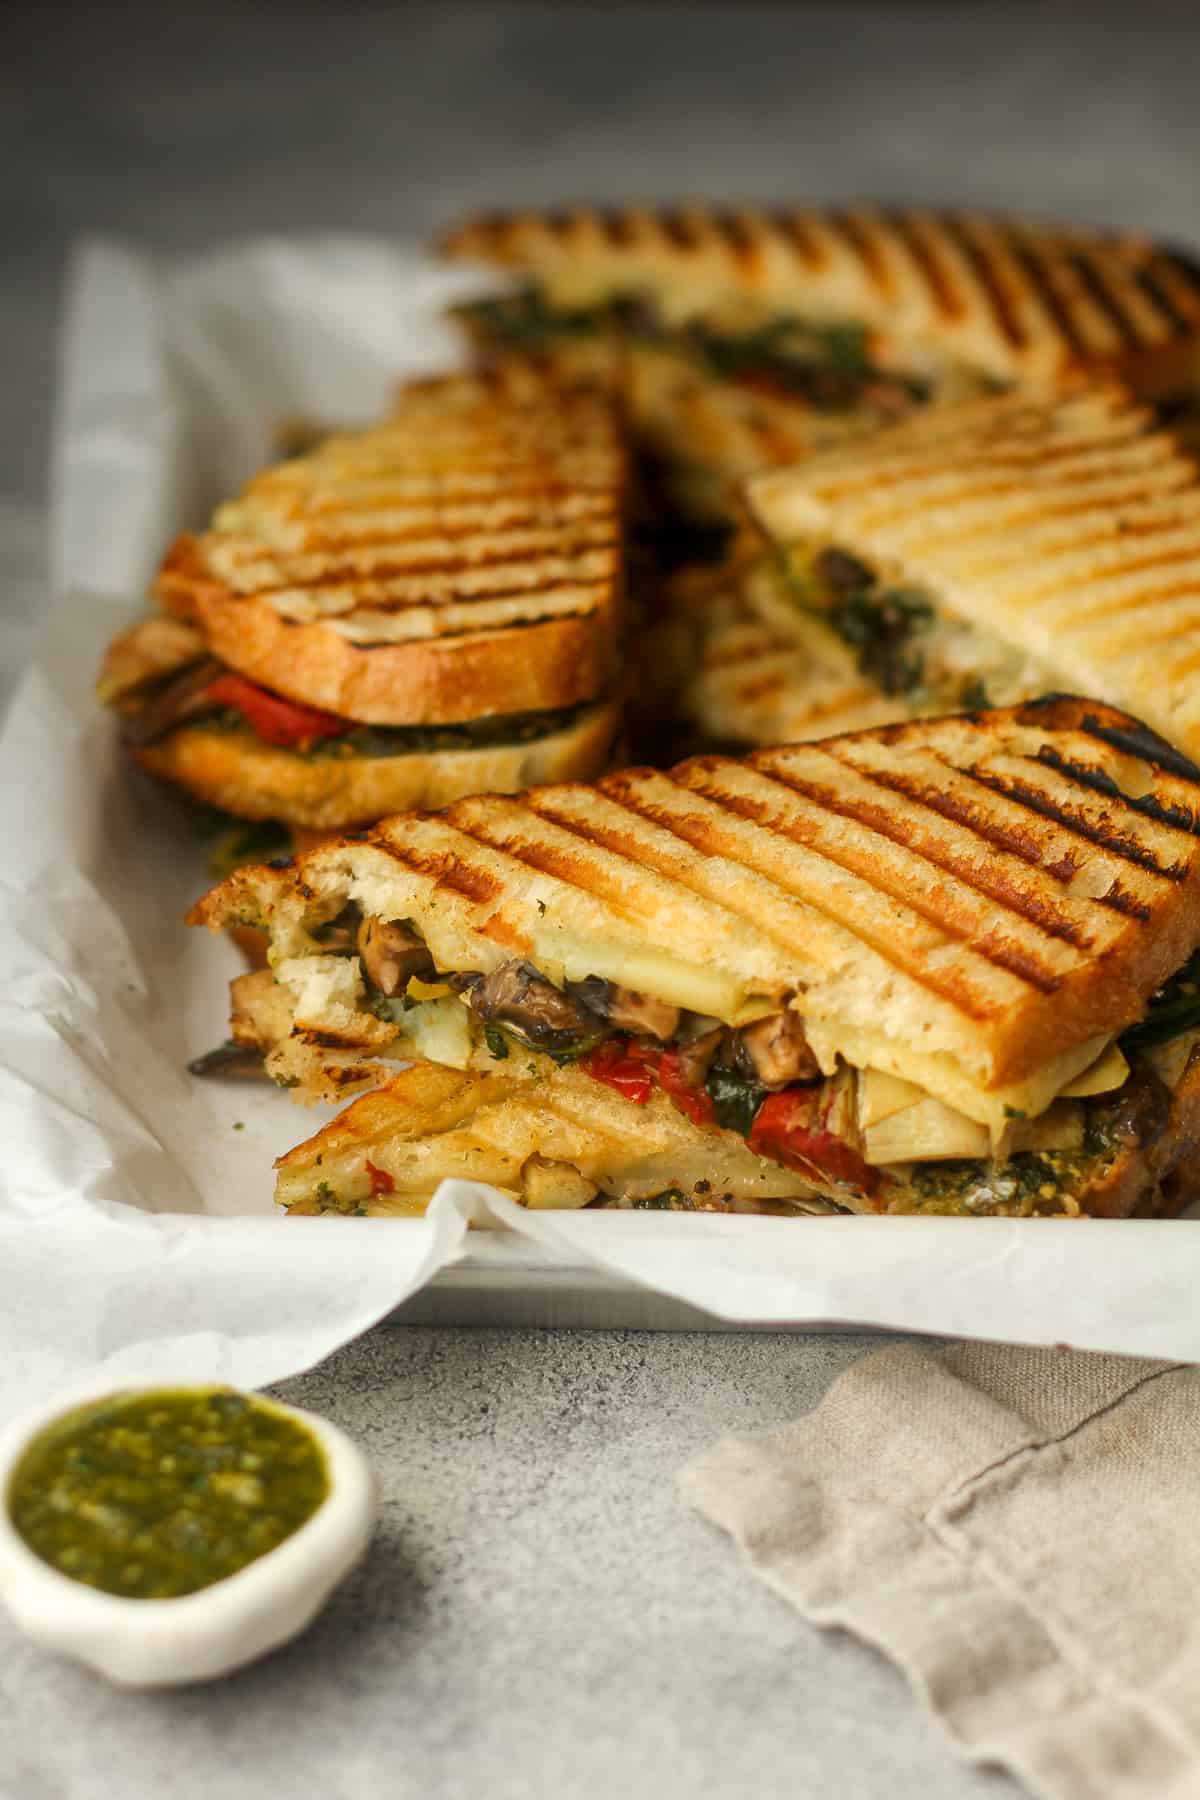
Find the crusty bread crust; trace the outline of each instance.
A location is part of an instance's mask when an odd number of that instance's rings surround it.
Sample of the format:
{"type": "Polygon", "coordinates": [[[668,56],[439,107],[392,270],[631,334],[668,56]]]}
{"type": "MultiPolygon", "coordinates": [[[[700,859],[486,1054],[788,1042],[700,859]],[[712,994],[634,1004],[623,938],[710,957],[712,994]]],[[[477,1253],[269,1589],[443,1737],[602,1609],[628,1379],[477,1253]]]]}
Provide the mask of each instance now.
{"type": "Polygon", "coordinates": [[[279,694],[363,723],[403,725],[445,723],[586,704],[610,687],[616,674],[623,593],[623,515],[627,468],[613,401],[603,394],[554,384],[529,369],[508,376],[452,377],[413,384],[400,395],[394,417],[356,436],[331,437],[308,455],[261,471],[200,536],[181,536],[164,561],[156,588],[160,601],[179,618],[197,627],[218,659],[279,694]]]}
{"type": "Polygon", "coordinates": [[[183,606],[198,623],[214,656],[277,693],[363,723],[399,725],[458,723],[495,715],[566,708],[586,703],[611,684],[617,673],[621,598],[615,581],[579,589],[580,612],[565,617],[442,638],[411,639],[397,644],[357,645],[322,623],[303,623],[283,617],[267,600],[234,594],[219,584],[188,575],[185,600],[181,598],[180,570],[193,566],[194,541],[181,538],[164,566],[158,591],[169,607],[183,606]]]}
{"type": "Polygon", "coordinates": [[[207,724],[184,725],[157,741],[132,751],[139,764],[150,773],[176,783],[202,801],[238,816],[254,819],[276,819],[289,826],[331,832],[350,830],[405,809],[443,807],[467,794],[482,792],[510,793],[546,781],[591,780],[605,769],[621,717],[617,701],[608,701],[586,710],[563,729],[528,741],[471,748],[412,751],[393,756],[308,756],[268,745],[248,730],[217,729],[207,724]]]}
{"type": "Polygon", "coordinates": [[[215,928],[263,922],[280,957],[313,955],[312,930],[353,896],[369,911],[416,922],[441,969],[488,971],[515,954],[553,972],[603,953],[653,955],[634,985],[667,1000],[679,963],[728,984],[723,991],[778,1003],[797,993],[806,1019],[883,1035],[900,1049],[949,1059],[982,1088],[1005,1089],[1139,1018],[1150,996],[1200,942],[1200,772],[1129,716],[1096,702],[1061,698],[1002,711],[928,720],[731,759],[699,756],[667,773],[622,770],[595,784],[537,788],[520,797],[464,798],[441,815],[407,815],[384,821],[363,841],[326,845],[286,868],[240,870],[192,908],[191,922],[215,928]]]}
{"type": "Polygon", "coordinates": [[[502,214],[472,218],[442,239],[446,254],[522,272],[540,285],[552,304],[582,308],[621,294],[653,295],[672,318],[720,315],[734,301],[768,316],[789,313],[817,320],[857,321],[960,360],[1004,380],[1055,379],[1072,369],[1108,370],[1154,395],[1195,385],[1200,312],[1200,279],[1190,263],[1135,234],[1113,235],[971,213],[879,208],[761,210],[690,207],[502,214]]]}

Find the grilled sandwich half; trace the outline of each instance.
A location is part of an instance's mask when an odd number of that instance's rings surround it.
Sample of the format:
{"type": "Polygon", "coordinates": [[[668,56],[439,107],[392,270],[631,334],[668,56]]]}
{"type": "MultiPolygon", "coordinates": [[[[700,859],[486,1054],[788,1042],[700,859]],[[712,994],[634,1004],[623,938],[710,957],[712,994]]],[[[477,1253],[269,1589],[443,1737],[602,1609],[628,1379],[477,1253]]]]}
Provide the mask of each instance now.
{"type": "Polygon", "coordinates": [[[847,451],[758,477],[747,491],[765,537],[749,542],[700,591],[683,593],[675,614],[688,643],[680,658],[681,709],[706,736],[735,745],[800,740],[960,707],[1014,703],[1058,688],[1086,692],[1135,712],[1192,757],[1200,756],[1200,704],[1192,673],[1200,664],[1200,473],[1190,453],[1116,384],[1097,384],[1037,396],[1011,394],[928,412],[847,451]]]}
{"type": "Polygon", "coordinates": [[[703,516],[729,511],[735,482],[751,470],[794,460],[926,405],[1014,385],[1052,383],[1075,371],[1118,374],[1157,403],[1190,406],[1200,378],[1200,275],[1186,259],[1142,239],[963,213],[872,208],[773,211],[700,207],[520,213],[471,219],[443,240],[448,254],[495,266],[516,278],[512,290],[459,309],[475,344],[494,360],[540,358],[551,367],[587,370],[623,384],[644,445],[661,457],[678,504],[703,516]]]}
{"type": "Polygon", "coordinates": [[[124,714],[125,735],[140,765],[232,814],[321,830],[345,830],[408,806],[442,805],[463,794],[595,774],[604,766],[618,721],[615,699],[623,593],[626,460],[610,397],[527,377],[449,377],[405,388],[392,419],[354,436],[336,436],[257,475],[202,534],[177,541],[157,578],[161,611],[110,646],[99,691],[124,714]]]}
{"type": "Polygon", "coordinates": [[[520,1193],[553,1191],[566,1166],[609,1202],[692,1206],[820,1203],[862,1211],[1127,1213],[1175,1210],[1189,1196],[1200,1084],[1200,771],[1132,717],[1100,703],[1060,697],[1022,707],[929,720],[734,758],[698,757],[666,773],[632,769],[598,782],[462,800],[440,815],[407,815],[287,863],[238,872],[196,905],[192,923],[267,931],[272,968],[242,980],[235,994],[235,1036],[266,1049],[269,1073],[307,1099],[378,1085],[389,1057],[418,1055],[457,1073],[428,1107],[418,1077],[407,1074],[284,1164],[285,1198],[353,1210],[383,1196],[397,1206],[428,1196],[431,1172],[470,1171],[520,1193]],[[592,1089],[597,1131],[585,1131],[592,1089]]]}

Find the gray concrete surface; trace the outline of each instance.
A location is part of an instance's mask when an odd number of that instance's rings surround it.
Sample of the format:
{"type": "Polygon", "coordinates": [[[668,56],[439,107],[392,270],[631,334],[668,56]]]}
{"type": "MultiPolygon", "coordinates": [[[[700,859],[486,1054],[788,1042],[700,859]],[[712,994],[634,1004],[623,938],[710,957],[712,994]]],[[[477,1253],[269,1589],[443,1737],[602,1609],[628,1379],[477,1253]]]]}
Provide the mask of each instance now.
{"type": "Polygon", "coordinates": [[[0,1626],[0,1785],[19,1800],[133,1800],[261,1800],[266,1793],[331,1800],[609,1800],[743,1800],[982,1800],[1016,1794],[1008,1780],[959,1766],[883,1660],[843,1635],[815,1633],[740,1568],[725,1539],[682,1508],[673,1491],[674,1470],[723,1432],[764,1426],[812,1406],[835,1373],[871,1346],[868,1339],[381,1329],[279,1392],[332,1418],[361,1440],[383,1477],[383,1518],[369,1556],[306,1637],[258,1666],[213,1687],[149,1697],[114,1693],[86,1674],[51,1662],[0,1626]]]}
{"type": "MultiPolygon", "coordinates": [[[[120,234],[176,251],[261,231],[341,228],[419,235],[473,206],[586,197],[923,197],[1142,226],[1200,243],[1196,7],[972,6],[457,8],[175,0],[171,5],[94,4],[8,7],[0,34],[0,334],[5,364],[0,499],[44,493],[58,294],[70,243],[82,234],[120,234]]],[[[259,1800],[263,1794],[558,1800],[804,1796],[806,1800],[975,1800],[1016,1791],[1002,1778],[959,1767],[880,1658],[839,1635],[818,1636],[742,1573],[724,1542],[677,1505],[671,1477],[688,1455],[726,1430],[769,1424],[813,1404],[835,1372],[870,1346],[860,1339],[381,1330],[285,1390],[362,1437],[384,1476],[384,1518],[370,1558],[301,1643],[215,1688],[152,1698],[116,1694],[0,1632],[0,1791],[7,1800],[259,1800]]],[[[13,576],[0,594],[5,661],[27,643],[36,586],[13,576]]],[[[28,516],[0,511],[11,559],[27,559],[28,516]]]]}

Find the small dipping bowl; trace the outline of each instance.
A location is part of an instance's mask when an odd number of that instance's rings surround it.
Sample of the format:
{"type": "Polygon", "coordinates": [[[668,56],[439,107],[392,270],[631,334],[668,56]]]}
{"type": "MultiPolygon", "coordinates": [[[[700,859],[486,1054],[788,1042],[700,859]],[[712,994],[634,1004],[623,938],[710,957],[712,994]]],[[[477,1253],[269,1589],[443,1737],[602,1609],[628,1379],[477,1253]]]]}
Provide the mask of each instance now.
{"type": "Polygon", "coordinates": [[[110,1592],[72,1578],[42,1558],[18,1531],[13,1518],[13,1478],[35,1441],[123,1402],[238,1393],[215,1383],[194,1386],[107,1388],[80,1392],[24,1415],[0,1433],[0,1596],[18,1625],[38,1644],[87,1665],[121,1686],[147,1688],[210,1680],[232,1672],[293,1638],[308,1625],[335,1587],[365,1552],[377,1510],[377,1485],[365,1456],[343,1432],[314,1414],[253,1394],[238,1394],[248,1405],[290,1421],[314,1440],[324,1462],[327,1490],[308,1517],[279,1543],[232,1573],[181,1596],[136,1598],[110,1592]]]}

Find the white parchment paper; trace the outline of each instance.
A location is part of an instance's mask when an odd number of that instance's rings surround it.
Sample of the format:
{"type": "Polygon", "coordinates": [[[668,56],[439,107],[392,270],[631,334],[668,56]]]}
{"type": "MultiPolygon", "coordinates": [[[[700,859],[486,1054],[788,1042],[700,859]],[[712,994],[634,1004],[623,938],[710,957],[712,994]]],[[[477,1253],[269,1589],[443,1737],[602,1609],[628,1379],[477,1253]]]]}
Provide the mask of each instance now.
{"type": "Polygon", "coordinates": [[[185,1061],[225,1037],[225,981],[239,967],[232,949],[181,925],[183,910],[207,884],[203,848],[172,799],[121,768],[112,720],[96,709],[90,690],[104,641],[142,610],[146,582],[175,531],[197,522],[267,456],[274,423],[296,412],[352,423],[378,414],[397,375],[445,366],[456,352],[438,310],[476,279],[383,243],[328,240],[256,243],[178,265],[102,244],[76,260],[64,334],[44,642],[16,697],[0,746],[0,1414],[108,1368],[115,1377],[218,1378],[255,1386],[315,1363],[469,1250],[468,1221],[489,1222],[551,1265],[594,1266],[734,1321],[762,1324],[837,1321],[1200,1360],[1200,1237],[1189,1223],[725,1218],[646,1213],[531,1214],[488,1190],[448,1182],[423,1221],[286,1219],[272,1210],[272,1158],[323,1122],[273,1089],[189,1080],[185,1061]]]}

